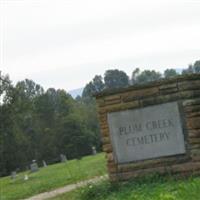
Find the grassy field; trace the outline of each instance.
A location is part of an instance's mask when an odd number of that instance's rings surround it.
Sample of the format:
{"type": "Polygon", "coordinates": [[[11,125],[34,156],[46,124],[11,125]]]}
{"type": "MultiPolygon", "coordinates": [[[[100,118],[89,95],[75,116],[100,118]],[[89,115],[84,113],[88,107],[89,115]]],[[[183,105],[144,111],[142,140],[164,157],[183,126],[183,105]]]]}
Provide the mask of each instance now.
{"type": "Polygon", "coordinates": [[[126,183],[122,183],[113,185],[108,182],[110,181],[105,181],[95,185],[88,185],[88,186],[66,194],[50,199],[53,200],[200,200],[200,177],[192,177],[185,179],[180,180],[176,180],[171,177],[161,177],[153,175],[155,176],[143,178],[138,180],[126,183]]]}
{"type": "MultiPolygon", "coordinates": [[[[111,184],[107,179],[97,184],[89,185],[71,192],[53,198],[50,200],[200,200],[200,177],[192,177],[185,179],[176,180],[175,178],[169,176],[161,177],[157,175],[153,175],[125,183],[111,184]]],[[[25,198],[42,192],[47,191],[73,183],[83,180],[102,175],[106,173],[105,156],[104,154],[97,154],[99,155],[85,157],[81,160],[72,160],[66,163],[62,163],[48,166],[47,168],[41,168],[37,173],[29,173],[29,180],[25,181],[23,179],[26,172],[18,174],[18,176],[15,180],[11,180],[10,177],[5,177],[0,179],[0,200],[16,200],[25,198]]]]}
{"type": "Polygon", "coordinates": [[[30,173],[26,172],[18,174],[17,179],[13,180],[9,177],[0,178],[0,200],[15,200],[22,199],[26,197],[29,197],[36,194],[47,191],[73,183],[77,182],[81,180],[89,179],[93,177],[102,175],[106,173],[105,157],[106,156],[102,153],[95,156],[89,156],[85,157],[80,160],[71,160],[66,163],[62,163],[51,165],[45,168],[41,168],[38,172],[34,173],[30,173]],[[28,174],[30,180],[24,181],[24,174],[28,174]]]}

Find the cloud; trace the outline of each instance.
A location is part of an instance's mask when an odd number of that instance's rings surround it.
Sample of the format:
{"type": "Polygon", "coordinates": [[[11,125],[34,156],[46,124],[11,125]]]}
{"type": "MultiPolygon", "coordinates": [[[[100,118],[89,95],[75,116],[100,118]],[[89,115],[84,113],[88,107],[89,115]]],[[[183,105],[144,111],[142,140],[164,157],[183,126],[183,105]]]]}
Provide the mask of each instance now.
{"type": "Polygon", "coordinates": [[[16,1],[8,0],[5,4],[0,3],[2,13],[1,28],[4,30],[3,35],[3,59],[1,69],[10,74],[12,78],[16,81],[26,77],[33,79],[46,87],[53,87],[71,89],[82,87],[86,83],[96,74],[102,73],[109,68],[119,68],[130,74],[134,66],[138,66],[142,68],[154,68],[161,71],[169,66],[178,67],[185,66],[199,58],[200,52],[200,42],[199,38],[200,32],[200,15],[199,11],[200,5],[197,1],[181,1],[177,0],[171,1],[123,1],[113,0],[107,1],[87,0],[83,1],[79,0],[60,0],[56,1],[50,0],[28,0],[24,1],[20,0],[16,1]]]}

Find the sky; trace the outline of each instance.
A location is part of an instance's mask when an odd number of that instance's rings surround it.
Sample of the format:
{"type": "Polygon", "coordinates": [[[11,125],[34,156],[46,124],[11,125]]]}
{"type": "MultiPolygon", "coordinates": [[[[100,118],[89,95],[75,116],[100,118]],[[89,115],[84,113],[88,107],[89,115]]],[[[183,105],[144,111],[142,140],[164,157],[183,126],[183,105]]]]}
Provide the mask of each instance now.
{"type": "Polygon", "coordinates": [[[67,91],[82,87],[92,79],[97,74],[103,75],[106,70],[111,69],[119,69],[124,71],[130,76],[133,70],[137,67],[144,69],[154,69],[162,72],[167,68],[186,68],[189,64],[193,63],[200,58],[200,0],[145,0],[53,0],[0,0],[0,70],[4,73],[8,73],[14,82],[27,78],[31,79],[40,84],[46,89],[50,87],[66,89],[67,91]]]}

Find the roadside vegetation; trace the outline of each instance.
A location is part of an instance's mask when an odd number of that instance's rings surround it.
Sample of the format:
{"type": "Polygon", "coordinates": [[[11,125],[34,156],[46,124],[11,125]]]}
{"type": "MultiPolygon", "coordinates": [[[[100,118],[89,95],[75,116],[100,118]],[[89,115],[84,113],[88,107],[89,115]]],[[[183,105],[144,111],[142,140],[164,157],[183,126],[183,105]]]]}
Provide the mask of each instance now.
{"type": "Polygon", "coordinates": [[[14,181],[9,177],[5,177],[0,179],[0,200],[17,200],[32,196],[36,194],[51,190],[74,183],[78,182],[82,180],[86,180],[94,177],[99,176],[106,174],[105,155],[102,153],[95,156],[87,156],[79,160],[72,160],[65,163],[54,164],[44,168],[40,168],[38,172],[32,173],[27,172],[19,173],[14,181]],[[28,174],[29,179],[25,181],[24,178],[24,174],[28,174]]]}
{"type": "Polygon", "coordinates": [[[144,178],[140,178],[134,181],[124,183],[112,184],[107,180],[104,181],[97,184],[89,185],[80,189],[58,196],[56,198],[52,198],[49,200],[196,200],[200,199],[200,177],[191,177],[177,180],[174,178],[169,176],[163,177],[157,175],[153,175],[144,178]]]}

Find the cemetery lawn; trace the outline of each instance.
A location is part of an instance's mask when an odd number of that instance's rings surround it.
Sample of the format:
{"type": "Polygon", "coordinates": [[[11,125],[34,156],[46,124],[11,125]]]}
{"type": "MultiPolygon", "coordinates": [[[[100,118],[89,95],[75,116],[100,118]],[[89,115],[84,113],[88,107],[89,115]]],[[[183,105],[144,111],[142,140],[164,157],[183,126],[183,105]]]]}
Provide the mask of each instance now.
{"type": "Polygon", "coordinates": [[[84,157],[80,160],[71,160],[65,163],[54,164],[49,166],[45,168],[40,168],[38,172],[33,173],[27,172],[19,173],[14,181],[10,177],[6,177],[0,178],[0,200],[17,200],[32,196],[43,192],[52,190],[70,184],[78,182],[82,180],[86,180],[97,176],[106,175],[106,162],[104,153],[100,153],[95,156],[88,156],[84,157]],[[24,181],[24,175],[28,174],[30,180],[24,181]]]}
{"type": "Polygon", "coordinates": [[[137,180],[124,183],[112,184],[107,180],[103,181],[103,182],[87,186],[65,194],[49,199],[50,200],[200,200],[200,177],[191,177],[177,180],[174,178],[169,176],[163,177],[159,177],[158,175],[154,175],[154,176],[143,178],[137,180]]]}

